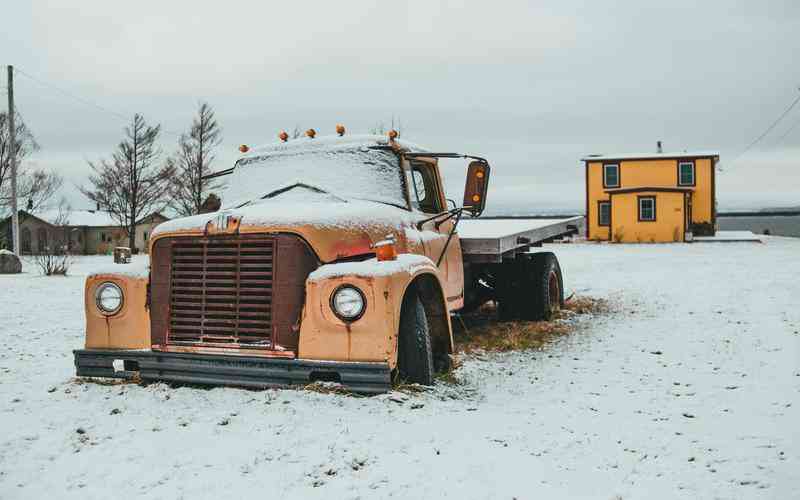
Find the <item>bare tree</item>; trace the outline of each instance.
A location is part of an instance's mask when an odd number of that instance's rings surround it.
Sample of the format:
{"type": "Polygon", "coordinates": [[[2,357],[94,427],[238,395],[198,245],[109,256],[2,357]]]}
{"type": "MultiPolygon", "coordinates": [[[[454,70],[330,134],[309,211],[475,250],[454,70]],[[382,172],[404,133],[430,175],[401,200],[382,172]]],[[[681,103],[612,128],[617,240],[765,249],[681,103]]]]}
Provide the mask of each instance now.
{"type": "Polygon", "coordinates": [[[162,165],[158,163],[161,152],[156,143],[160,132],[160,125],[149,126],[141,115],[136,114],[133,118],[131,125],[125,128],[125,137],[118,145],[110,160],[103,159],[98,162],[88,162],[94,173],[89,178],[92,187],[80,187],[81,192],[103,209],[108,211],[111,216],[128,235],[130,249],[135,250],[135,232],[136,222],[164,209],[167,205],[171,179],[174,177],[174,167],[168,164],[162,165]]]}
{"type": "Polygon", "coordinates": [[[178,142],[178,149],[174,156],[168,160],[168,165],[176,172],[170,187],[171,206],[179,213],[186,216],[200,213],[203,202],[211,191],[220,187],[218,183],[204,177],[212,172],[212,163],[215,158],[214,149],[221,143],[221,131],[213,110],[207,103],[201,103],[188,134],[182,134],[178,142]]]}
{"type": "Polygon", "coordinates": [[[369,129],[369,133],[375,135],[384,135],[390,130],[394,130],[398,133],[398,137],[401,137],[403,133],[403,127],[401,122],[399,118],[395,118],[392,114],[390,125],[388,129],[383,121],[379,121],[369,129]]]}
{"type": "Polygon", "coordinates": [[[63,181],[61,176],[53,172],[49,172],[43,169],[31,169],[22,161],[31,154],[41,149],[32,133],[22,119],[18,116],[15,123],[16,131],[16,144],[12,147],[8,133],[8,118],[6,113],[0,113],[0,206],[8,206],[11,202],[11,195],[10,191],[11,165],[10,160],[14,154],[18,168],[18,185],[17,194],[19,199],[24,201],[29,211],[36,211],[49,201],[62,185],[63,181]]]}
{"type": "Polygon", "coordinates": [[[299,125],[295,125],[290,135],[291,140],[292,139],[296,139],[302,136],[303,132],[299,125]]]}

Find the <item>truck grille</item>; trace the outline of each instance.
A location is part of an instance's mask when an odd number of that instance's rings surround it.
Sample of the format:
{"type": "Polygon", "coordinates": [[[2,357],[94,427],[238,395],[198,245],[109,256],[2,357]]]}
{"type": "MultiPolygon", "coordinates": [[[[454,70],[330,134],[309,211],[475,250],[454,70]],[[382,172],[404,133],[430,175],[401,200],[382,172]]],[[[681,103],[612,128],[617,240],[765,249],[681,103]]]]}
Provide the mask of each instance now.
{"type": "Polygon", "coordinates": [[[272,330],[273,274],[275,251],[275,239],[270,237],[246,238],[221,237],[201,239],[175,238],[171,242],[169,327],[166,342],[173,345],[201,345],[227,347],[247,347],[269,349],[273,347],[272,330]]]}

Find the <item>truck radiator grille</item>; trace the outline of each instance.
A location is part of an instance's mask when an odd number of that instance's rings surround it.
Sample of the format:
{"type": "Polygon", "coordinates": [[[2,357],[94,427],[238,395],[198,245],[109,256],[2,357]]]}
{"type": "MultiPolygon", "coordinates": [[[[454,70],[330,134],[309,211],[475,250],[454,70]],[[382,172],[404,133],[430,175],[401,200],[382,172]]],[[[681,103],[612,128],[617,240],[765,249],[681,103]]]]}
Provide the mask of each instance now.
{"type": "Polygon", "coordinates": [[[169,323],[166,342],[173,345],[196,345],[269,349],[273,348],[272,329],[273,275],[275,256],[275,239],[270,237],[250,238],[172,239],[171,259],[169,323]]]}

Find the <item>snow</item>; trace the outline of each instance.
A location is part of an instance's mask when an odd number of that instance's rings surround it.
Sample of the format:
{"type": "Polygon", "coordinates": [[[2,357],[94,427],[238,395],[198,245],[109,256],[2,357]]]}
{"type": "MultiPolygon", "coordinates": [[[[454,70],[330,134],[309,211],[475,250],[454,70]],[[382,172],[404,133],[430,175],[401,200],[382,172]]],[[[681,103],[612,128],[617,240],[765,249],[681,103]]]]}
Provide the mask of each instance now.
{"type": "Polygon", "coordinates": [[[102,275],[113,274],[136,278],[147,278],[149,274],[149,256],[143,255],[137,257],[127,264],[118,264],[113,262],[112,257],[106,257],[104,262],[87,269],[88,275],[102,275]]]}
{"type": "Polygon", "coordinates": [[[461,238],[478,239],[486,239],[501,238],[507,236],[525,232],[552,225],[562,223],[569,220],[580,221],[583,217],[576,217],[569,219],[504,219],[500,220],[494,219],[462,219],[458,227],[458,233],[461,238]]]}
{"type": "Polygon", "coordinates": [[[645,159],[663,159],[686,158],[711,157],[718,157],[720,152],[707,150],[708,151],[692,151],[672,152],[652,153],[654,152],[640,153],[606,154],[594,155],[588,155],[580,160],[585,161],[622,160],[645,159]]]}
{"type": "MultiPolygon", "coordinates": [[[[328,194],[304,190],[296,193],[289,192],[236,209],[224,210],[226,214],[241,217],[241,227],[253,226],[262,227],[313,224],[319,227],[344,228],[366,228],[377,223],[393,227],[404,222],[409,224],[412,219],[412,212],[397,207],[371,201],[334,199],[328,194]]],[[[175,231],[202,230],[208,222],[219,216],[219,212],[171,220],[160,224],[154,228],[152,236],[175,231]]]]}
{"type": "Polygon", "coordinates": [[[10,255],[14,255],[15,254],[11,251],[6,249],[0,249],[0,254],[10,255]]]}
{"type": "Polygon", "coordinates": [[[693,241],[698,242],[730,242],[734,241],[739,242],[749,241],[754,242],[761,242],[761,238],[750,231],[717,231],[714,236],[697,236],[693,237],[693,241]]]}
{"type": "Polygon", "coordinates": [[[308,280],[312,282],[343,276],[374,277],[388,276],[399,273],[406,273],[411,276],[419,269],[426,266],[436,266],[427,256],[412,254],[398,254],[396,260],[388,261],[379,261],[375,258],[357,262],[349,262],[323,265],[309,275],[308,280]]]}
{"type": "Polygon", "coordinates": [[[800,489],[800,365],[800,263],[800,239],[766,237],[764,245],[616,245],[582,244],[547,245],[561,260],[567,293],[610,298],[617,312],[583,321],[580,331],[540,351],[470,357],[456,373],[461,385],[440,384],[429,392],[361,398],[294,390],[251,391],[238,389],[96,384],[75,381],[72,350],[83,345],[83,278],[107,258],[79,257],[69,277],[43,277],[26,261],[23,275],[0,276],[0,474],[0,496],[5,500],[36,498],[246,498],[258,495],[279,498],[595,498],[602,499],[794,498],[800,489]]]}
{"type": "Polygon", "coordinates": [[[110,213],[105,211],[83,210],[76,210],[62,211],[58,209],[49,209],[34,213],[35,216],[51,224],[57,224],[73,226],[104,227],[117,226],[120,224],[111,217],[110,213]]]}
{"type": "Polygon", "coordinates": [[[393,151],[373,149],[379,145],[386,145],[387,137],[375,136],[346,136],[314,139],[304,138],[256,149],[239,160],[234,171],[229,177],[226,188],[221,197],[225,208],[233,208],[246,202],[258,199],[272,192],[301,183],[340,197],[373,200],[405,207],[407,203],[401,180],[402,176],[398,157],[393,151]]]}

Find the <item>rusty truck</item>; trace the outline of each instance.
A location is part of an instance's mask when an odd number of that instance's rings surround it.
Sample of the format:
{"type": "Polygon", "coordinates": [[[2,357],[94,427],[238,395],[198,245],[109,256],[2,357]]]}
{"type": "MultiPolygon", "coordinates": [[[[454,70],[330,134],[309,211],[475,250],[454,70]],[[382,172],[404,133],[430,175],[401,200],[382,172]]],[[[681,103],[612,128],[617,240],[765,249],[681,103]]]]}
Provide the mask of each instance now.
{"type": "Polygon", "coordinates": [[[86,346],[74,352],[77,376],[131,378],[209,385],[228,385],[260,388],[334,381],[362,394],[387,391],[396,380],[431,385],[437,372],[448,369],[454,347],[451,316],[478,308],[489,300],[497,301],[500,319],[547,320],[563,303],[564,287],[558,260],[552,252],[530,251],[543,242],[577,232],[578,219],[491,221],[477,219],[485,209],[491,169],[488,160],[475,155],[430,151],[400,139],[393,130],[387,136],[345,135],[340,127],[336,136],[318,137],[310,130],[306,137],[290,140],[281,133],[281,142],[258,148],[241,147],[243,153],[232,168],[217,173],[227,184],[219,211],[171,220],[154,228],[149,241],[149,266],[119,265],[90,274],[85,283],[86,346]],[[466,183],[462,204],[446,199],[439,161],[460,158],[466,166],[466,183]]]}

